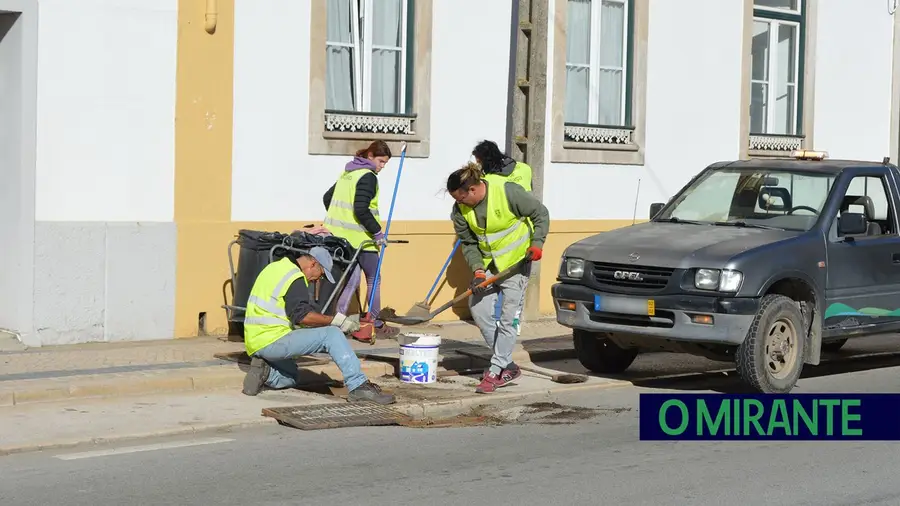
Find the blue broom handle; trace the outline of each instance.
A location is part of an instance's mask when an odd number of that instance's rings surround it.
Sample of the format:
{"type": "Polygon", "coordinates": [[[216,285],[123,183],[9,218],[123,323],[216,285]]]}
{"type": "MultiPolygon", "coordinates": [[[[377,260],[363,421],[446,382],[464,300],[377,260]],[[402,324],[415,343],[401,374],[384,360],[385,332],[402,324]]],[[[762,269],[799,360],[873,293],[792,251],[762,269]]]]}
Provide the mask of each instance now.
{"type": "Polygon", "coordinates": [[[425,302],[429,301],[441,278],[448,267],[456,251],[460,245],[461,241],[460,239],[457,239],[455,244],[451,252],[441,270],[437,276],[431,288],[425,298],[425,302]]]}

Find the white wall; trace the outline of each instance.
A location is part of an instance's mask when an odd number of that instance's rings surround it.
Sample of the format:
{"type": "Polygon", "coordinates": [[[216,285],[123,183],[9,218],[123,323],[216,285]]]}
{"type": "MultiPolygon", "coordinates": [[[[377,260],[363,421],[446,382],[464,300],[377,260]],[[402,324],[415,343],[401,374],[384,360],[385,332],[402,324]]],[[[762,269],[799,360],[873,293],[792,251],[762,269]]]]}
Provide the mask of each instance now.
{"type": "Polygon", "coordinates": [[[37,190],[36,219],[47,221],[172,221],[174,213],[174,141],[177,29],[177,0],[41,0],[39,13],[37,190]]]}
{"type": "Polygon", "coordinates": [[[0,0],[0,236],[5,244],[0,255],[0,329],[19,331],[30,329],[32,324],[31,301],[33,282],[32,274],[34,197],[33,162],[34,138],[33,134],[34,116],[34,104],[35,12],[33,8],[0,0]],[[17,7],[26,12],[17,14],[3,10],[17,7]]]}
{"type": "Polygon", "coordinates": [[[842,0],[821,0],[819,4],[815,91],[814,132],[815,149],[828,151],[830,158],[864,159],[878,161],[890,154],[890,119],[892,66],[893,18],[888,12],[886,3],[878,1],[842,0]]]}
{"type": "MultiPolygon", "coordinates": [[[[650,203],[667,201],[696,173],[714,161],[737,158],[739,152],[742,28],[742,2],[715,0],[651,0],[649,22],[645,167],[554,163],[545,170],[544,200],[554,219],[632,219],[638,182],[640,177],[640,194],[637,207],[637,219],[646,219],[650,203]]],[[[555,86],[550,72],[549,86],[555,86]]],[[[555,23],[551,12],[550,26],[555,23]]]]}
{"type": "MultiPolygon", "coordinates": [[[[309,39],[310,3],[293,0],[236,0],[232,219],[236,221],[322,220],[325,215],[321,195],[336,181],[348,157],[308,155],[309,39]]],[[[510,2],[474,0],[434,1],[431,108],[431,153],[428,159],[407,159],[404,166],[393,219],[447,220],[452,200],[441,192],[450,172],[467,161],[474,144],[486,137],[502,145],[505,141],[510,2]]],[[[379,177],[382,216],[387,216],[400,156],[396,156],[379,177]]]]}

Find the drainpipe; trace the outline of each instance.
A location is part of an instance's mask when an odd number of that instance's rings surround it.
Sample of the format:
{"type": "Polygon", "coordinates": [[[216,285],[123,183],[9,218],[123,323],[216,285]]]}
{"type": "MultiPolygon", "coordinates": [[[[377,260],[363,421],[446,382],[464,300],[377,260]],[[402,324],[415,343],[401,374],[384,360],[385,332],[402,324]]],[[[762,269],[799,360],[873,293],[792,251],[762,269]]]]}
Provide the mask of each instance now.
{"type": "Polygon", "coordinates": [[[217,0],[206,0],[205,25],[205,29],[207,33],[212,34],[215,32],[217,24],[218,12],[217,4],[217,0]]]}

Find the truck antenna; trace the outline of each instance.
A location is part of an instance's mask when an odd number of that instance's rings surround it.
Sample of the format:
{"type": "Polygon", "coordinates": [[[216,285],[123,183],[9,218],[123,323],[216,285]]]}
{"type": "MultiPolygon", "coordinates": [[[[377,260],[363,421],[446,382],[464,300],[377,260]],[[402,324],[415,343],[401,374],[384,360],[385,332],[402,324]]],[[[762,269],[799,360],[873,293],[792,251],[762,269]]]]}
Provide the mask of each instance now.
{"type": "Polygon", "coordinates": [[[632,225],[634,225],[636,221],[636,214],[639,197],[640,192],[641,178],[639,178],[638,181],[637,187],[636,196],[634,204],[633,220],[632,225]]]}

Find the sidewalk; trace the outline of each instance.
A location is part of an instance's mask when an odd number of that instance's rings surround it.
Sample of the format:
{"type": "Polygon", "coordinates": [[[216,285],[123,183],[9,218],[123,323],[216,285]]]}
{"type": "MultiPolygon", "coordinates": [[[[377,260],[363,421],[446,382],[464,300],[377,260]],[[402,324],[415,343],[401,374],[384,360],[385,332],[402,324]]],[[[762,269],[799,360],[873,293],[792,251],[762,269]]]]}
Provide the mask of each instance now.
{"type": "MultiPolygon", "coordinates": [[[[206,337],[173,340],[120,343],[102,343],[25,349],[7,348],[0,349],[0,406],[14,406],[77,399],[240,389],[248,362],[242,342],[230,342],[225,338],[206,337]]],[[[404,327],[402,331],[436,333],[442,336],[441,365],[445,370],[464,372],[484,368],[485,363],[453,351],[462,348],[487,354],[482,338],[473,324],[454,323],[404,327]]],[[[570,358],[573,352],[569,330],[551,319],[524,323],[514,359],[519,362],[570,358]]],[[[350,341],[363,363],[363,371],[372,378],[395,374],[399,359],[397,341],[380,339],[373,345],[350,341]]],[[[340,372],[326,354],[297,359],[304,372],[304,383],[310,386],[333,385],[341,380],[340,372]]]]}
{"type": "MultiPolygon", "coordinates": [[[[263,415],[263,409],[325,404],[344,404],[346,392],[335,388],[333,397],[299,390],[264,391],[256,397],[245,396],[237,391],[161,394],[113,399],[72,399],[19,406],[0,407],[0,456],[43,450],[56,450],[90,444],[119,444],[144,438],[165,437],[277,424],[276,420],[263,415]]],[[[449,377],[430,385],[406,385],[391,377],[372,378],[385,390],[397,395],[397,403],[391,407],[419,422],[413,426],[428,427],[433,420],[447,419],[487,406],[492,406],[496,409],[522,401],[533,402],[550,399],[552,395],[575,390],[612,388],[631,385],[624,381],[593,377],[580,384],[556,384],[543,377],[526,372],[515,383],[492,395],[476,395],[473,390],[478,381],[470,377],[449,377]]]]}

